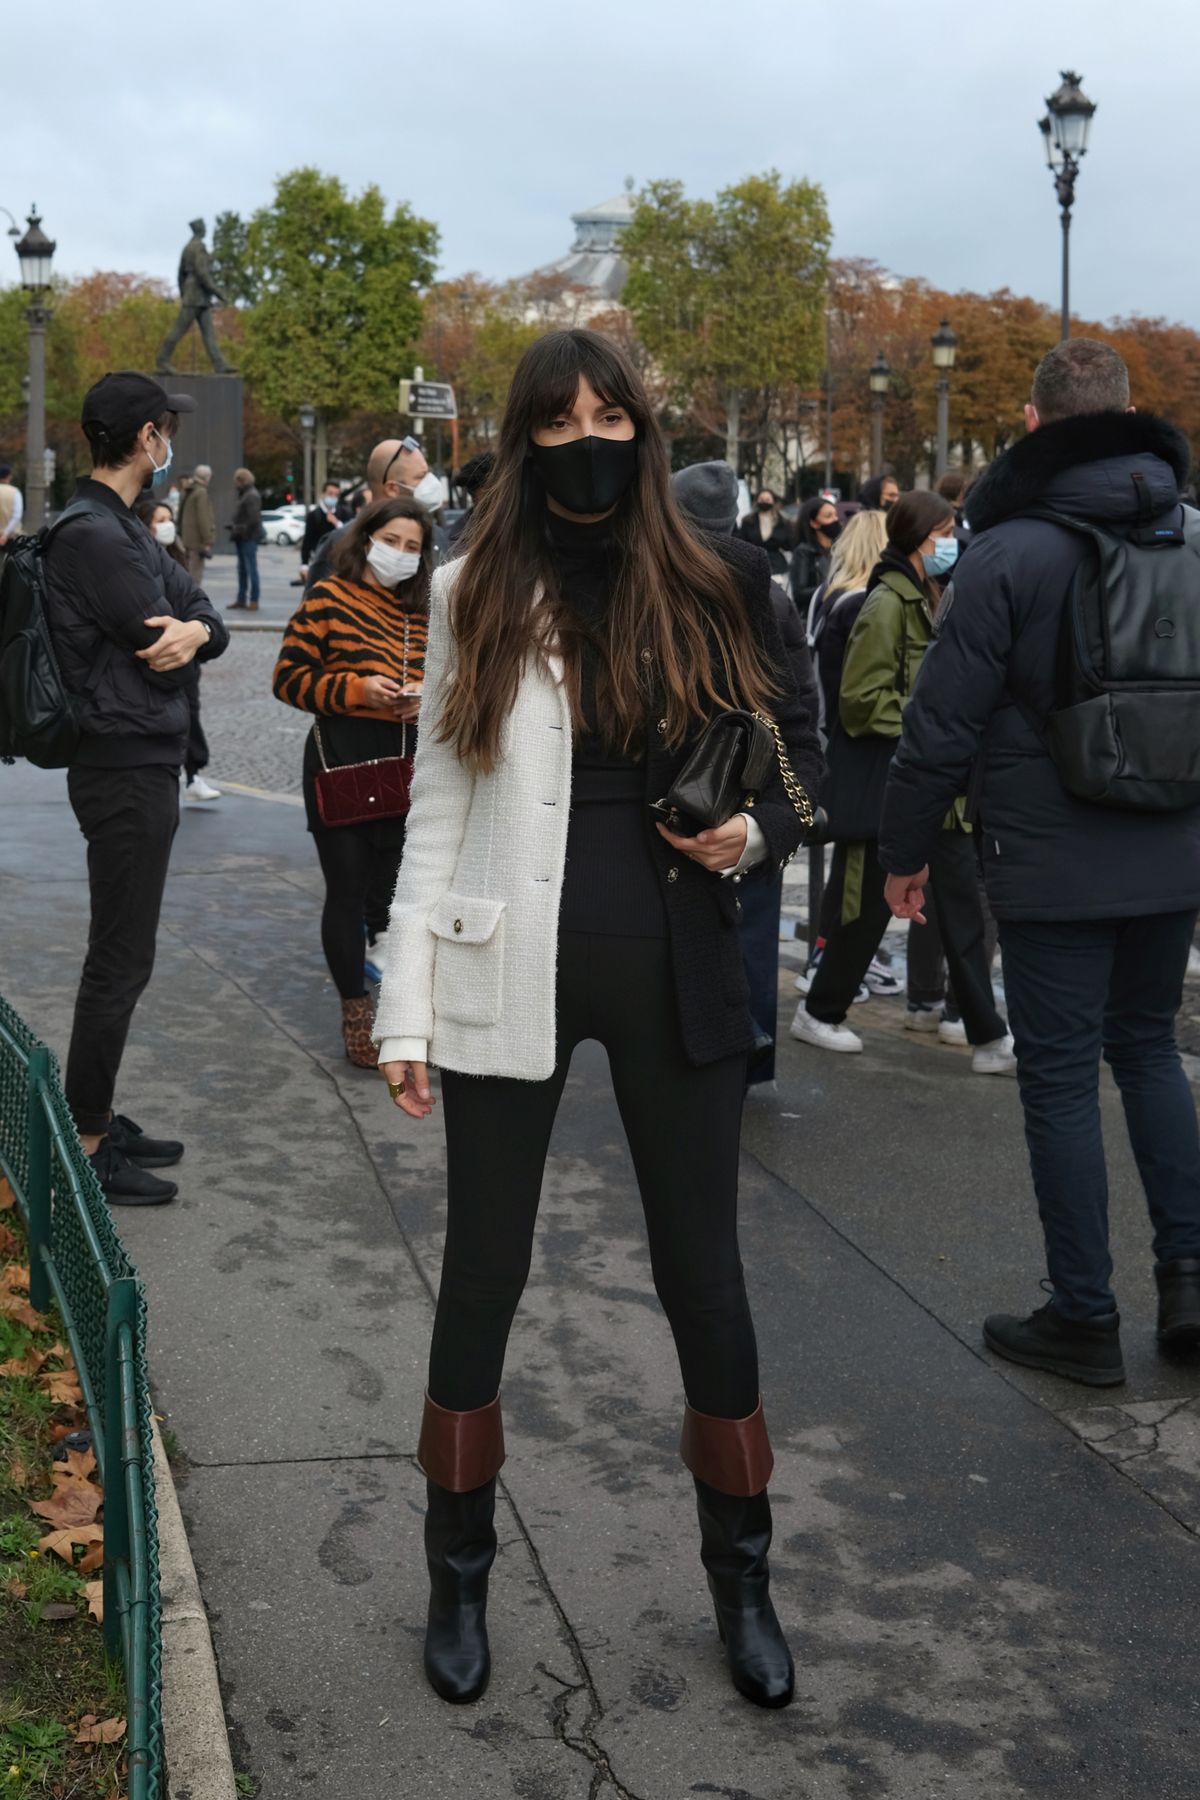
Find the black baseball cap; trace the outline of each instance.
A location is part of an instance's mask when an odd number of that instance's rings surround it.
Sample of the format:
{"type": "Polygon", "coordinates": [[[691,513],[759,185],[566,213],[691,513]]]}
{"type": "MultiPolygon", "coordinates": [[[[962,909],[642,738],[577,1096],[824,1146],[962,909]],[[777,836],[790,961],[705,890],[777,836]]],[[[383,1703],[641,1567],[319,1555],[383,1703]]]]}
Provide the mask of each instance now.
{"type": "Polygon", "coordinates": [[[169,393],[158,381],[137,371],[120,371],[106,373],[85,395],[81,420],[83,427],[115,437],[137,431],[142,425],[160,418],[166,412],[189,413],[195,410],[196,402],[189,394],[169,393]]]}

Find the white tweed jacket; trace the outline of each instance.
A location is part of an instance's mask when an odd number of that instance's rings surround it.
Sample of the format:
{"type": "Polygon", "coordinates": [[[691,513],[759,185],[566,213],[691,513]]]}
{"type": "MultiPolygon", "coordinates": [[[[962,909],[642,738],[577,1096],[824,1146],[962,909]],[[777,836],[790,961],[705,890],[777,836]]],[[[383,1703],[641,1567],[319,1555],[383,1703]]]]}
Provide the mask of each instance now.
{"type": "Polygon", "coordinates": [[[447,686],[456,678],[448,603],[462,563],[452,563],[434,573],[423,699],[406,842],[390,917],[375,1028],[383,1060],[424,1061],[460,1072],[539,1080],[553,1073],[556,1045],[556,956],[571,790],[571,718],[560,670],[528,664],[505,726],[497,768],[487,776],[466,770],[451,747],[437,740],[447,686]]]}

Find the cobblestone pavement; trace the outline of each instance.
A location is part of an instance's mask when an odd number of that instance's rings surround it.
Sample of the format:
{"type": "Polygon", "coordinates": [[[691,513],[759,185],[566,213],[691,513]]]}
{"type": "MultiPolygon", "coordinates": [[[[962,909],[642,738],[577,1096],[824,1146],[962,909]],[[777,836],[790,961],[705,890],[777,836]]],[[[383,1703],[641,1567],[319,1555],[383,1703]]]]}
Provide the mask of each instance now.
{"type": "Polygon", "coordinates": [[[279,631],[236,631],[224,656],[204,669],[202,680],[202,720],[210,749],[209,777],[217,784],[234,782],[274,793],[298,794],[301,787],[301,759],[309,722],[300,712],[277,701],[271,690],[271,677],[281,640],[279,631]]]}

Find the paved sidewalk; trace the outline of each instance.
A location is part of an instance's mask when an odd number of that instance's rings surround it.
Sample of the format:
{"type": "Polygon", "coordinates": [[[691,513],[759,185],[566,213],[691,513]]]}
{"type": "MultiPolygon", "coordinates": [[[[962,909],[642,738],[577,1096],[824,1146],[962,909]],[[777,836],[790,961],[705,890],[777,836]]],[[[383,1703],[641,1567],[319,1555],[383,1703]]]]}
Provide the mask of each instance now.
{"type": "MultiPolygon", "coordinates": [[[[698,1794],[741,1800],[1017,1800],[1195,1800],[1198,1714],[1193,1592],[1200,1513],[1200,1363],[1166,1364],[1154,1352],[1147,1230],[1111,1092],[1105,1091],[1129,1386],[1105,1397],[992,1362],[978,1347],[983,1312],[1036,1302],[1040,1257],[1014,1083],[971,1076],[965,1056],[904,1036],[895,1002],[855,1009],[868,1051],[846,1059],[786,1045],[778,1094],[747,1109],[742,1232],[777,1455],[775,1591],[798,1658],[798,1701],[784,1714],[758,1714],[728,1688],[698,1564],[693,1499],[676,1454],[681,1397],[669,1336],[653,1297],[638,1206],[601,1055],[578,1056],[553,1147],[531,1283],[513,1335],[505,1395],[509,1444],[493,1610],[494,1686],[476,1709],[445,1709],[422,1682],[421,1481],[413,1461],[442,1222],[442,1132],[401,1119],[377,1079],[345,1064],[317,939],[319,880],[298,807],[231,795],[211,812],[187,810],[176,848],[155,979],[135,1022],[120,1101],[143,1124],[188,1138],[180,1201],[162,1212],[123,1211],[118,1223],[149,1286],[156,1398],[190,1463],[181,1497],[217,1645],[238,1767],[258,1775],[264,1800],[520,1795],[523,1800],[680,1800],[698,1794]]],[[[59,776],[0,768],[0,987],[62,1051],[86,926],[83,850],[59,776]]]]}

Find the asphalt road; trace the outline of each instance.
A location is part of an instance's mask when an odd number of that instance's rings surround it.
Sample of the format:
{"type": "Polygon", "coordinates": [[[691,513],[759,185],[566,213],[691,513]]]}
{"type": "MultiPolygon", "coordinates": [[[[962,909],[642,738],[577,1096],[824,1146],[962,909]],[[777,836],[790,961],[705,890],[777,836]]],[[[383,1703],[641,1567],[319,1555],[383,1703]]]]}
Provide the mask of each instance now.
{"type": "MultiPolygon", "coordinates": [[[[504,1395],[509,1449],[492,1613],[496,1676],[482,1704],[457,1712],[436,1702],[419,1674],[424,1584],[415,1442],[441,1238],[444,1179],[440,1125],[403,1120],[374,1076],[345,1064],[318,941],[319,883],[298,807],[231,794],[213,810],[187,809],[176,848],[154,981],[135,1019],[119,1100],[140,1123],[187,1138],[177,1205],[119,1219],[149,1289],[155,1395],[189,1461],[182,1497],[218,1650],[238,1765],[260,1777],[264,1800],[518,1795],[524,1800],[680,1800],[703,1793],[738,1800],[1018,1800],[1195,1800],[1199,1716],[1193,1599],[1200,1511],[1200,1364],[1157,1356],[1146,1221],[1111,1089],[1103,1097],[1113,1171],[1113,1235],[1130,1383],[1102,1396],[993,1361],[979,1345],[985,1311],[1037,1303],[1040,1254],[1014,1083],[971,1075],[966,1056],[904,1035],[896,1002],[855,1009],[868,1049],[852,1059],[785,1044],[778,1092],[746,1110],[741,1228],[776,1456],[775,1591],[800,1667],[797,1702],[782,1715],[758,1714],[727,1687],[698,1564],[693,1500],[676,1452],[682,1398],[668,1333],[652,1293],[642,1221],[602,1056],[585,1045],[570,1076],[551,1153],[533,1271],[511,1345],[504,1395]]],[[[82,847],[57,776],[0,770],[1,987],[61,1052],[86,928],[82,847]]]]}

